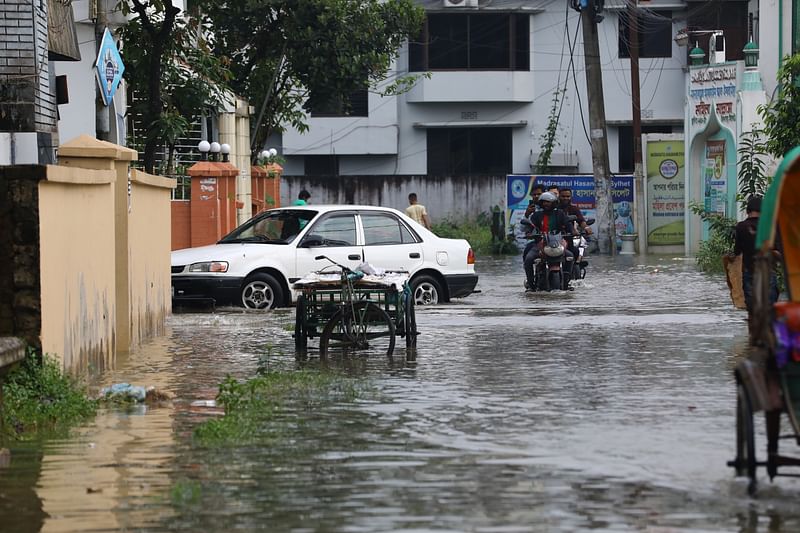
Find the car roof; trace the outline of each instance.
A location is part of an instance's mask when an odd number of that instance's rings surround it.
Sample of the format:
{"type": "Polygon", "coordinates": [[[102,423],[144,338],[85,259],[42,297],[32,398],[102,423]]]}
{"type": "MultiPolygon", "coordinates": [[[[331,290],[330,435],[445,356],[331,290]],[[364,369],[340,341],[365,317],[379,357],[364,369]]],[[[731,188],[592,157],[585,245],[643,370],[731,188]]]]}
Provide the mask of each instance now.
{"type": "Polygon", "coordinates": [[[319,212],[342,211],[365,210],[386,211],[384,210],[398,211],[397,209],[390,207],[363,205],[353,205],[331,204],[308,204],[304,205],[284,206],[270,210],[311,210],[319,212]]]}

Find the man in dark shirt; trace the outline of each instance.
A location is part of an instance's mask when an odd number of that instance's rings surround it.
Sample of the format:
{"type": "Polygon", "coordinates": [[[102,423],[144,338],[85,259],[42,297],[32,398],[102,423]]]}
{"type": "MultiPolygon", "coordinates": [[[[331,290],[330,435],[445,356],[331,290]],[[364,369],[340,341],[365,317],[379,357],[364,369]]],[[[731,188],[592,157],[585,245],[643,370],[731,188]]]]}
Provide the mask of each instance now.
{"type": "Polygon", "coordinates": [[[569,216],[576,216],[576,221],[581,231],[589,235],[593,234],[591,228],[587,226],[585,218],[579,207],[571,204],[572,194],[572,190],[568,188],[561,188],[559,192],[559,208],[569,216]]]}
{"type": "MultiPolygon", "coordinates": [[[[734,255],[742,254],[742,287],[748,312],[752,312],[752,292],[754,265],[754,259],[757,252],[755,242],[762,201],[760,197],[752,197],[747,200],[746,209],[747,218],[736,225],[735,230],[734,255]]],[[[778,298],[776,277],[773,271],[770,281],[770,300],[773,304],[778,298]]]]}

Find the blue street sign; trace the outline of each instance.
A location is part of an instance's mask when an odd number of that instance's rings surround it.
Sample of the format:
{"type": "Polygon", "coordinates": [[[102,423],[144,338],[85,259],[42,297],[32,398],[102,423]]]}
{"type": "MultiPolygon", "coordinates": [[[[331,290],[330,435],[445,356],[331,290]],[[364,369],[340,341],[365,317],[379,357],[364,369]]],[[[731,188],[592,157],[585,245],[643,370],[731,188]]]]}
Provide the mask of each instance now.
{"type": "Polygon", "coordinates": [[[110,31],[106,28],[104,32],[100,47],[96,61],[95,69],[99,86],[106,106],[110,105],[121,80],[124,70],[124,66],[123,62],[110,31]]]}

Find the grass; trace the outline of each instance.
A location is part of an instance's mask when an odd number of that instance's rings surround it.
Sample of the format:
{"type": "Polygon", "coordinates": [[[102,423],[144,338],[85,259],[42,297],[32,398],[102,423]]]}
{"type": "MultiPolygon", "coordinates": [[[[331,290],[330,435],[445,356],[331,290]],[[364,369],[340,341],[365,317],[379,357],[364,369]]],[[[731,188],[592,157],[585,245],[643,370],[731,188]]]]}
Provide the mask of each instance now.
{"type": "Polygon", "coordinates": [[[0,414],[3,435],[22,439],[50,433],[62,433],[94,416],[98,403],[87,395],[85,387],[74,378],[62,372],[60,363],[45,354],[40,360],[36,352],[30,351],[19,366],[8,375],[3,388],[3,408],[0,414]]]}
{"type": "Polygon", "coordinates": [[[293,412],[310,411],[320,406],[341,402],[352,402],[368,393],[368,386],[364,383],[333,371],[308,369],[293,371],[264,370],[257,377],[241,382],[229,376],[220,384],[217,403],[225,409],[224,416],[206,421],[195,429],[194,436],[198,444],[211,447],[242,444],[283,438],[290,429],[293,412]]]}
{"type": "Polygon", "coordinates": [[[438,237],[465,239],[469,242],[474,252],[478,255],[491,255],[514,254],[519,253],[515,243],[507,240],[495,240],[492,236],[492,222],[491,213],[482,213],[477,218],[459,222],[445,220],[432,224],[432,230],[438,237]]]}

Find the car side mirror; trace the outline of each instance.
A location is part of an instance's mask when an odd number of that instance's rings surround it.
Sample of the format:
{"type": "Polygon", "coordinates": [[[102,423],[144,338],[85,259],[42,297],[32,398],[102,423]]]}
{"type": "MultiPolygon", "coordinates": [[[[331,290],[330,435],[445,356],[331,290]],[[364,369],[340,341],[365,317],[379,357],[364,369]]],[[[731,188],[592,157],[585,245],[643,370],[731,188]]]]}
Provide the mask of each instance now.
{"type": "Polygon", "coordinates": [[[310,234],[304,238],[300,246],[301,247],[305,248],[320,247],[325,245],[325,240],[322,236],[315,234],[310,234]]]}
{"type": "Polygon", "coordinates": [[[519,222],[520,226],[526,229],[532,229],[533,225],[531,221],[530,220],[526,218],[522,218],[519,222]]]}
{"type": "Polygon", "coordinates": [[[585,221],[587,225],[591,225],[595,223],[595,219],[593,218],[586,218],[585,221]]]}

